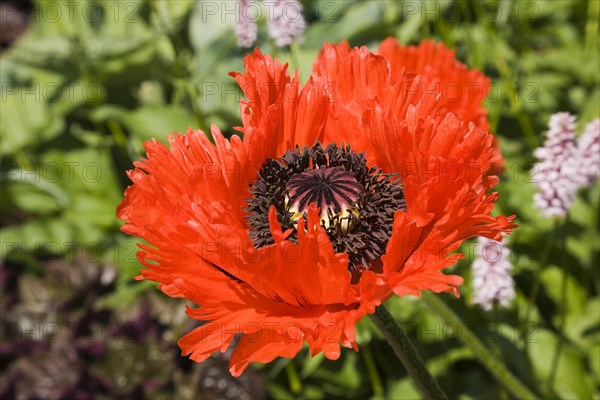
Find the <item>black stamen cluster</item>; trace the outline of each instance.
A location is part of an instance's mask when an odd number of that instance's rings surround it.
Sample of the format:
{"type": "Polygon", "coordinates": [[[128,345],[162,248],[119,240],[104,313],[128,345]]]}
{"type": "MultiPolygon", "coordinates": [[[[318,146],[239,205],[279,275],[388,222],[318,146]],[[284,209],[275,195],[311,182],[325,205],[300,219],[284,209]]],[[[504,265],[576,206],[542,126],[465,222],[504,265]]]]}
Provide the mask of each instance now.
{"type": "Polygon", "coordinates": [[[329,212],[330,224],[322,224],[332,243],[335,251],[349,254],[349,270],[368,269],[379,263],[391,234],[395,211],[406,209],[402,185],[390,175],[384,173],[377,167],[367,168],[365,154],[353,152],[349,146],[331,144],[324,148],[318,142],[310,148],[306,147],[289,150],[279,159],[268,159],[263,165],[256,180],[250,187],[251,198],[247,199],[248,222],[250,229],[249,235],[254,245],[258,248],[275,243],[269,228],[268,216],[269,208],[274,205],[278,213],[278,220],[283,230],[294,229],[288,240],[297,241],[290,201],[286,201],[288,182],[296,175],[312,168],[328,168],[335,167],[352,173],[361,187],[355,205],[358,215],[351,214],[343,218],[350,219],[350,225],[342,224],[339,216],[329,212]]]}
{"type": "Polygon", "coordinates": [[[354,204],[359,193],[362,189],[361,185],[356,181],[352,172],[347,171],[337,167],[329,167],[327,168],[315,168],[293,176],[290,180],[287,185],[289,199],[292,204],[297,204],[298,210],[304,210],[308,208],[309,204],[314,203],[322,210],[333,210],[336,214],[343,211],[343,205],[350,205],[354,204]]]}

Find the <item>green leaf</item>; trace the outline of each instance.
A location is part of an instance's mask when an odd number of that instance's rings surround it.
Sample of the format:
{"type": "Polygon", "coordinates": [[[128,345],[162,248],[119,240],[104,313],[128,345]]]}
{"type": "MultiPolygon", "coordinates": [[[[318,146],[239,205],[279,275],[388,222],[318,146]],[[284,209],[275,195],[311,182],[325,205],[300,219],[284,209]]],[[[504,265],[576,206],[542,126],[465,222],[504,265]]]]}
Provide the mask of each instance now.
{"type": "Polygon", "coordinates": [[[155,9],[156,13],[154,16],[157,20],[155,23],[161,28],[166,30],[168,32],[173,32],[182,25],[182,21],[189,13],[196,2],[193,0],[179,0],[177,1],[153,1],[151,6],[155,9]]]}
{"type": "Polygon", "coordinates": [[[432,375],[436,376],[441,375],[445,373],[451,368],[452,364],[462,360],[467,360],[474,359],[475,357],[472,350],[466,347],[456,348],[450,349],[440,356],[435,358],[427,363],[427,368],[432,375]]]}
{"type": "Polygon", "coordinates": [[[60,210],[67,206],[69,199],[58,185],[41,180],[37,182],[33,181],[31,182],[6,182],[6,196],[14,204],[24,212],[36,215],[46,215],[51,214],[60,210]]]}
{"type": "Polygon", "coordinates": [[[566,295],[563,304],[561,289],[563,277],[563,272],[560,267],[553,266],[549,266],[540,272],[540,279],[548,295],[558,307],[565,306],[567,314],[578,313],[582,311],[586,304],[587,298],[587,294],[585,290],[571,275],[567,275],[567,280],[566,295]]]}
{"type": "Polygon", "coordinates": [[[589,357],[588,357],[590,365],[592,372],[592,377],[596,386],[600,386],[600,343],[596,343],[590,347],[589,352],[589,357]]]}
{"type": "Polygon", "coordinates": [[[192,47],[201,53],[210,44],[214,42],[221,37],[225,35],[232,36],[234,35],[233,29],[236,16],[231,15],[227,18],[224,18],[225,14],[222,9],[225,7],[232,7],[225,4],[206,0],[196,1],[196,5],[193,9],[189,24],[189,35],[192,47]]]}
{"type": "Polygon", "coordinates": [[[421,399],[423,394],[418,390],[410,377],[405,378],[391,383],[387,391],[388,398],[392,399],[405,400],[410,400],[421,399]]]}
{"type": "MultiPolygon", "coordinates": [[[[586,370],[584,356],[568,344],[563,344],[559,359],[555,377],[554,388],[557,394],[562,398],[567,398],[590,399],[594,397],[594,391],[591,383],[591,379],[586,370]]],[[[529,344],[528,351],[529,358],[534,368],[534,371],[541,382],[546,382],[551,372],[554,354],[558,341],[557,336],[544,329],[540,329],[536,334],[534,340],[529,344]]]]}
{"type": "Polygon", "coordinates": [[[584,349],[596,344],[600,343],[600,331],[597,330],[600,328],[600,297],[596,297],[592,299],[589,299],[583,308],[578,312],[571,313],[566,316],[565,327],[565,333],[573,342],[579,345],[584,349]]]}
{"type": "Polygon", "coordinates": [[[324,353],[322,352],[318,354],[313,357],[310,356],[310,352],[308,352],[305,360],[302,367],[300,374],[303,379],[310,377],[314,372],[315,370],[319,368],[324,360],[324,353]]]}
{"type": "Polygon", "coordinates": [[[354,352],[350,352],[346,354],[342,368],[339,372],[338,376],[344,387],[351,389],[355,389],[360,386],[361,378],[360,374],[357,367],[358,359],[358,355],[354,352]]]}
{"type": "Polygon", "coordinates": [[[332,21],[319,24],[310,25],[305,34],[304,43],[306,47],[313,48],[320,48],[325,40],[328,42],[338,42],[342,40],[352,40],[352,38],[364,32],[372,29],[380,24],[385,14],[391,10],[386,10],[386,3],[374,0],[367,0],[350,4],[347,8],[340,5],[344,2],[331,2],[337,9],[333,15],[335,19],[335,23],[332,21]]]}
{"type": "Polygon", "coordinates": [[[284,400],[289,399],[293,400],[295,397],[288,389],[281,385],[273,382],[269,382],[267,389],[272,398],[284,400]]]}
{"type": "MultiPolygon", "coordinates": [[[[17,244],[21,253],[33,253],[39,248],[50,248],[50,252],[60,254],[77,244],[100,247],[100,243],[105,232],[116,227],[117,221],[115,214],[116,207],[121,198],[108,152],[104,150],[92,149],[82,149],[65,152],[54,150],[50,151],[43,156],[35,174],[28,171],[21,171],[18,175],[12,174],[11,183],[18,182],[18,186],[29,185],[43,190],[54,198],[55,202],[49,204],[53,211],[52,215],[47,215],[29,220],[24,224],[4,226],[0,231],[3,241],[17,244]]],[[[30,199],[19,195],[18,189],[12,199],[17,208],[23,211],[32,211],[30,199]]]]}
{"type": "Polygon", "coordinates": [[[138,238],[127,236],[119,235],[118,239],[116,244],[105,251],[103,255],[103,260],[108,263],[115,265],[118,268],[120,275],[128,280],[132,280],[134,276],[138,275],[144,267],[137,259],[136,254],[139,249],[138,243],[146,243],[138,238]]]}
{"type": "Polygon", "coordinates": [[[10,93],[2,92],[2,119],[0,119],[0,134],[3,138],[0,142],[0,156],[14,153],[28,146],[37,144],[57,136],[64,128],[64,121],[60,118],[53,116],[47,102],[43,102],[41,86],[36,85],[29,89],[19,88],[10,93]]]}
{"type": "Polygon", "coordinates": [[[166,136],[174,132],[185,133],[189,127],[194,128],[197,124],[191,113],[187,109],[177,106],[172,105],[168,106],[141,107],[133,112],[126,114],[123,120],[125,125],[133,134],[137,138],[144,141],[154,138],[164,140],[166,136]]]}
{"type": "Polygon", "coordinates": [[[404,23],[400,24],[396,32],[396,36],[400,43],[406,44],[410,43],[417,34],[419,30],[422,26],[422,16],[420,12],[416,12],[413,15],[411,11],[411,15],[407,17],[404,23]]]}

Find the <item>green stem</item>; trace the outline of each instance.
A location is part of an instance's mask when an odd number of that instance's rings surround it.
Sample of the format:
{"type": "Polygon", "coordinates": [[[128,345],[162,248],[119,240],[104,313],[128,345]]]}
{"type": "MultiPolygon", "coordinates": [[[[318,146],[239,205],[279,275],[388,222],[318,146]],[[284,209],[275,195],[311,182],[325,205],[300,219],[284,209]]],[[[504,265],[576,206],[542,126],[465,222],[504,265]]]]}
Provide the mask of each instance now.
{"type": "Polygon", "coordinates": [[[149,2],[152,13],[155,14],[158,21],[158,28],[161,34],[165,34],[171,45],[175,54],[175,67],[178,71],[179,79],[186,83],[185,91],[193,114],[200,130],[204,131],[207,137],[212,141],[212,136],[206,124],[205,117],[203,112],[199,105],[199,94],[197,89],[193,83],[193,77],[188,68],[187,62],[182,62],[184,47],[180,38],[176,33],[171,30],[169,22],[164,20],[156,4],[156,0],[149,2]]]}
{"type": "Polygon", "coordinates": [[[600,2],[596,1],[590,1],[588,4],[587,16],[587,20],[585,30],[585,52],[588,56],[592,56],[597,50],[598,44],[598,34],[600,10],[600,2]]]}
{"type": "Polygon", "coordinates": [[[272,58],[274,59],[279,57],[279,48],[273,38],[270,38],[269,41],[270,50],[272,58]]]}
{"type": "Polygon", "coordinates": [[[299,45],[295,39],[291,44],[290,47],[290,63],[293,70],[300,70],[299,59],[299,45]]]}
{"type": "Polygon", "coordinates": [[[432,399],[439,400],[447,398],[437,382],[429,372],[426,367],[422,359],[404,331],[396,322],[384,306],[383,304],[376,308],[375,313],[368,316],[380,331],[393,349],[395,353],[402,363],[418,388],[426,399],[432,399]]]}
{"type": "Polygon", "coordinates": [[[287,363],[285,368],[289,383],[291,391],[296,395],[301,393],[302,389],[302,384],[294,365],[291,361],[287,363]]]}
{"type": "Polygon", "coordinates": [[[561,247],[561,253],[563,261],[563,272],[561,286],[561,291],[559,303],[559,316],[560,320],[558,330],[559,332],[558,341],[553,355],[550,373],[548,378],[547,387],[550,394],[553,388],[555,378],[557,371],[559,358],[564,341],[564,332],[566,313],[566,306],[565,306],[567,291],[567,283],[570,263],[564,265],[565,243],[565,238],[562,234],[560,243],[561,247]]]}
{"type": "Polygon", "coordinates": [[[439,296],[425,293],[422,296],[424,302],[439,316],[447,323],[451,323],[456,325],[462,333],[459,338],[463,343],[472,350],[475,355],[487,370],[517,398],[522,399],[538,399],[538,397],[527,388],[519,379],[514,376],[502,362],[498,360],[498,357],[492,354],[465,323],[461,319],[439,296]]]}
{"type": "Polygon", "coordinates": [[[125,153],[127,149],[127,136],[120,125],[117,121],[113,119],[109,119],[106,124],[111,134],[116,145],[125,153]]]}
{"type": "Polygon", "coordinates": [[[525,141],[531,151],[535,150],[539,144],[538,138],[534,127],[527,113],[522,108],[522,101],[520,98],[521,94],[518,87],[511,74],[512,70],[508,62],[503,57],[497,57],[495,60],[495,64],[502,80],[506,83],[507,97],[506,99],[511,113],[516,116],[517,122],[524,136],[525,141]]]}
{"type": "MultiPolygon", "coordinates": [[[[539,291],[541,285],[540,274],[545,267],[547,263],[559,226],[556,220],[555,221],[550,238],[546,241],[546,245],[538,266],[535,271],[533,281],[533,285],[528,301],[525,317],[521,324],[520,331],[520,337],[524,337],[529,323],[531,312],[536,301],[539,291]]],[[[525,341],[525,345],[526,347],[529,341],[525,341]]]]}
{"type": "Polygon", "coordinates": [[[532,151],[536,149],[539,145],[537,137],[535,130],[527,113],[520,109],[517,113],[517,120],[522,132],[523,132],[526,141],[529,147],[532,151]]]}
{"type": "Polygon", "coordinates": [[[374,395],[379,397],[383,396],[383,386],[379,375],[377,371],[376,365],[371,351],[368,345],[364,345],[366,346],[361,347],[361,352],[364,360],[368,375],[370,380],[374,395]]]}
{"type": "Polygon", "coordinates": [[[214,57],[209,60],[210,64],[205,68],[203,73],[195,80],[194,84],[200,83],[205,81],[211,72],[215,70],[223,61],[224,57],[237,45],[236,36],[231,36],[227,42],[223,45],[214,57]]]}

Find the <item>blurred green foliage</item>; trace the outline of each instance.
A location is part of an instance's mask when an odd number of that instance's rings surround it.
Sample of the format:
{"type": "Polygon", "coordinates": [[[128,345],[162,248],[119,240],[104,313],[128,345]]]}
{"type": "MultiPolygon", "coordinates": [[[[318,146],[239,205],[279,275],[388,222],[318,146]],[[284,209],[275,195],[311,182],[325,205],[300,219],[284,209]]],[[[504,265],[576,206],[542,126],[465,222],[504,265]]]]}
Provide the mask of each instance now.
{"type": "MultiPolygon", "coordinates": [[[[103,293],[97,307],[118,311],[145,296],[160,296],[131,279],[139,272],[133,240],[119,233],[115,210],[129,181],[124,173],[143,153],[143,141],[153,138],[164,141],[167,134],[192,127],[207,130],[214,122],[229,136],[240,123],[238,107],[241,94],[228,72],[242,70],[245,50],[236,47],[232,18],[206,14],[206,0],[86,0],[63,2],[37,1],[29,31],[0,58],[2,187],[0,203],[2,258],[9,268],[19,268],[20,279],[40,273],[50,260],[69,259],[82,252],[96,264],[112,265],[120,274],[108,293],[103,293]]],[[[600,285],[598,225],[599,185],[580,193],[567,221],[559,226],[541,216],[532,203],[532,150],[541,144],[549,115],[558,111],[569,111],[579,116],[580,128],[600,114],[599,2],[574,0],[531,1],[489,0],[390,1],[386,0],[303,1],[308,27],[301,45],[280,49],[267,36],[264,21],[259,22],[259,48],[280,58],[307,78],[316,55],[323,43],[343,40],[375,49],[383,38],[394,35],[401,43],[416,43],[425,38],[438,40],[455,49],[458,57],[469,66],[483,70],[494,82],[487,104],[492,130],[498,134],[507,169],[499,188],[498,212],[517,215],[518,228],[510,239],[518,295],[512,307],[487,313],[472,305],[470,283],[471,241],[463,247],[467,255],[452,271],[466,277],[460,300],[444,297],[477,334],[531,389],[550,398],[600,399],[600,285]],[[566,323],[555,373],[551,371],[563,316],[566,323]],[[537,281],[540,289],[534,305],[527,305],[537,281]],[[561,290],[563,279],[567,279],[565,297],[561,290]],[[548,385],[550,374],[555,374],[553,386],[548,385]],[[529,315],[531,325],[521,326],[529,315]]],[[[258,367],[268,379],[268,391],[272,398],[420,398],[419,393],[370,321],[364,319],[358,326],[360,352],[345,351],[335,363],[304,351],[293,360],[283,359],[258,367]]],[[[392,314],[404,323],[431,370],[451,398],[510,398],[509,394],[479,365],[471,351],[455,339],[462,332],[454,332],[415,298],[394,298],[388,303],[392,314]]]]}

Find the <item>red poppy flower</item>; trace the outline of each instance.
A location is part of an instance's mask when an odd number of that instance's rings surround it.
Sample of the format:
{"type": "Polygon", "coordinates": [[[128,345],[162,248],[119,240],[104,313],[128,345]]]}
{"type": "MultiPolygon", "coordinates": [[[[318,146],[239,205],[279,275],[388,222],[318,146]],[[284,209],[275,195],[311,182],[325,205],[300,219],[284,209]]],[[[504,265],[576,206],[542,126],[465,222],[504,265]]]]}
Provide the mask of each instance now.
{"type": "Polygon", "coordinates": [[[498,195],[487,191],[499,181],[490,167],[502,159],[486,129],[485,114],[480,104],[488,82],[479,72],[467,70],[442,46],[426,42],[417,47],[402,47],[387,39],[376,56],[365,48],[325,45],[305,86],[299,83],[297,72],[290,77],[286,66],[257,51],[245,58],[245,73],[232,73],[247,98],[240,103],[243,139],[235,135],[228,141],[214,125],[211,129],[214,144],[199,130],[169,137],[169,148],[154,140],[146,142],[147,159],[137,162],[129,175],[133,181],[116,213],[126,223],[122,231],[145,239],[151,246],[141,245],[137,257],[146,268],[140,277],[158,282],[160,289],[172,297],[185,297],[201,307],[187,309],[190,317],[207,322],[178,341],[184,354],[199,362],[228,347],[235,335],[242,334],[231,358],[230,373],[239,376],[251,361],[268,362],[279,356],[294,357],[306,341],[313,355],[322,351],[329,360],[338,358],[341,345],[356,348],[355,323],[392,295],[419,294],[420,290],[455,291],[462,278],[440,272],[457,261],[460,255],[450,255],[464,240],[479,235],[498,240],[513,228],[512,217],[489,216],[498,195]],[[474,99],[451,101],[434,89],[452,81],[482,84],[474,99]],[[421,84],[426,90],[406,90],[421,84]]]}

